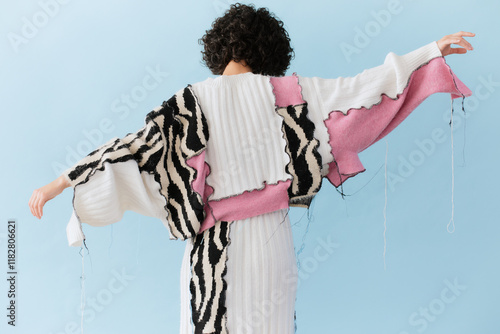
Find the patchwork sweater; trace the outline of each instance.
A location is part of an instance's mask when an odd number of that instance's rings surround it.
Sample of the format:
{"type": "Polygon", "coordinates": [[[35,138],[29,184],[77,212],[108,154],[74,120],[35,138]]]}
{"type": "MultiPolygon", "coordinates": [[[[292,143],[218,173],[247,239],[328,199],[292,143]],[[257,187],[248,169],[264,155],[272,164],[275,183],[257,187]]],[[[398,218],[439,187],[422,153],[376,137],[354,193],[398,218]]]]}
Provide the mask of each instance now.
{"type": "Polygon", "coordinates": [[[458,79],[444,59],[435,41],[401,56],[390,52],[382,65],[364,71],[353,77],[329,79],[297,76],[273,77],[250,73],[213,78],[185,87],[146,115],[145,124],[142,128],[121,138],[113,138],[62,173],[74,189],[73,212],[66,228],[69,246],[80,246],[85,237],[82,230],[82,223],[97,226],[104,226],[120,221],[126,209],[160,219],[167,228],[171,239],[189,239],[213,226],[217,221],[235,221],[293,206],[307,207],[320,188],[324,177],[337,188],[347,179],[365,170],[358,154],[385,136],[400,124],[421,102],[434,93],[449,93],[452,99],[471,95],[471,91],[458,79]]]}

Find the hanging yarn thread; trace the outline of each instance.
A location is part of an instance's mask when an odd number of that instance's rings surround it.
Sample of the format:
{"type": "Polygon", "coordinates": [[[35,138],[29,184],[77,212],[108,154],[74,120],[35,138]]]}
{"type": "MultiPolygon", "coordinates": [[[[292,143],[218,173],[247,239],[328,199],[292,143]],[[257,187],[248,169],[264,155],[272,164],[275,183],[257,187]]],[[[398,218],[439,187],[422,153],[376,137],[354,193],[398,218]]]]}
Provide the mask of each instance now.
{"type": "Polygon", "coordinates": [[[454,152],[453,131],[453,99],[451,99],[451,108],[452,108],[450,121],[449,126],[450,124],[451,138],[451,166],[452,176],[451,197],[451,218],[447,226],[447,231],[452,234],[455,230],[454,217],[454,152]],[[452,227],[451,231],[450,229],[450,224],[452,227]]]}
{"type": "Polygon", "coordinates": [[[84,284],[85,280],[84,265],[84,258],[83,245],[80,250],[80,253],[82,261],[82,265],[81,284],[81,306],[80,304],[81,312],[81,334],[83,334],[83,323],[84,317],[85,301],[85,288],[84,284]]]}
{"type": "MultiPolygon", "coordinates": [[[[451,147],[451,166],[452,176],[451,199],[451,217],[449,222],[447,226],[447,231],[452,234],[455,230],[454,215],[454,178],[455,180],[454,171],[454,148],[453,125],[453,112],[454,114],[453,97],[451,100],[451,113],[449,125],[450,125],[451,147]]],[[[465,163],[465,127],[464,130],[464,146],[462,150],[463,154],[464,165],[465,163]]],[[[462,93],[462,110],[465,116],[465,112],[464,103],[465,97],[462,93]]]]}
{"type": "MultiPolygon", "coordinates": [[[[309,231],[310,225],[312,220],[312,216],[309,213],[310,208],[307,209],[307,210],[302,216],[299,221],[299,223],[306,214],[308,219],[307,223],[306,228],[302,237],[302,242],[300,247],[296,254],[297,262],[297,269],[299,272],[301,268],[300,257],[300,256],[303,251],[305,247],[305,243],[306,237],[309,231]]],[[[314,201],[314,198],[311,203],[311,205],[314,201]]]]}
{"type": "Polygon", "coordinates": [[[386,145],[385,166],[385,198],[383,214],[384,218],[384,231],[383,235],[384,239],[384,250],[383,254],[384,266],[384,270],[386,270],[386,255],[387,241],[386,237],[387,225],[387,218],[386,213],[387,207],[388,179],[387,167],[388,149],[388,141],[386,137],[385,142],[386,140],[386,145]]]}
{"type": "MultiPolygon", "coordinates": [[[[81,247],[79,252],[82,259],[82,273],[80,278],[81,280],[81,302],[80,306],[81,312],[81,334],[83,334],[84,309],[85,309],[86,302],[85,293],[85,281],[84,260],[84,255],[83,246],[87,250],[87,254],[89,254],[89,250],[86,244],[85,239],[83,239],[83,244],[81,247]]],[[[90,255],[89,258],[91,262],[91,270],[92,268],[92,261],[90,255]]]]}
{"type": "Polygon", "coordinates": [[[467,121],[466,113],[464,107],[464,98],[462,98],[462,108],[464,115],[463,121],[464,121],[463,139],[464,145],[463,143],[462,156],[463,163],[461,166],[461,167],[465,167],[466,163],[465,155],[466,137],[466,119],[467,121]]]}

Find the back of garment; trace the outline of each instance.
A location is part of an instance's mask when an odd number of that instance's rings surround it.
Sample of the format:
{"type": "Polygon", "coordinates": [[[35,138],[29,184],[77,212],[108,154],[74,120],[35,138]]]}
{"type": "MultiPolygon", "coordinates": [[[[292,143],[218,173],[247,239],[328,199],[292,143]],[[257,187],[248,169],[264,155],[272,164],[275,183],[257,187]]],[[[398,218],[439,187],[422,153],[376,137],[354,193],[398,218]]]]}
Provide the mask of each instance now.
{"type": "Polygon", "coordinates": [[[297,270],[287,209],[291,206],[308,207],[325,176],[336,188],[349,178],[365,170],[357,154],[390,133],[424,100],[433,93],[449,93],[452,99],[471,95],[471,91],[457,78],[445,61],[435,41],[404,55],[388,54],[383,65],[366,70],[354,77],[327,79],[297,76],[271,77],[250,73],[213,78],[185,87],[147,115],[145,127],[122,138],[114,138],[62,173],[74,189],[73,213],[67,226],[69,246],[80,246],[84,238],[82,223],[103,226],[120,221],[124,211],[130,210],[162,220],[172,239],[188,240],[181,275],[182,310],[181,333],[293,333],[295,329],[294,307],[297,283],[297,270]]]}

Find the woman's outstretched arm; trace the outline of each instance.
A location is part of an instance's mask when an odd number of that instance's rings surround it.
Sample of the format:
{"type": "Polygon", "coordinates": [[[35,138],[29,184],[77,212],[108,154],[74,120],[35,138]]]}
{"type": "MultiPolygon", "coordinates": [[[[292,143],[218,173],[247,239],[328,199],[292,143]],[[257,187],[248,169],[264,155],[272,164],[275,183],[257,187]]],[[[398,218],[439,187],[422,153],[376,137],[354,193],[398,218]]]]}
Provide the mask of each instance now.
{"type": "Polygon", "coordinates": [[[385,136],[400,124],[421,102],[434,93],[449,93],[454,98],[470,96],[472,92],[456,77],[444,58],[451,54],[464,54],[473,48],[464,37],[474,37],[473,33],[461,31],[441,38],[403,55],[398,55],[392,52],[388,53],[383,64],[366,70],[352,77],[341,77],[329,79],[314,77],[309,78],[299,76],[298,80],[301,87],[304,98],[308,103],[311,117],[318,126],[316,132],[321,141],[330,145],[320,145],[319,149],[325,163],[330,164],[328,177],[335,186],[339,186],[344,180],[365,170],[359,158],[358,154],[385,136]],[[452,48],[453,43],[458,47],[452,48]]]}
{"type": "Polygon", "coordinates": [[[31,197],[29,201],[29,206],[32,214],[37,218],[41,219],[43,212],[43,207],[47,201],[52,199],[61,193],[65,189],[70,186],[70,184],[65,177],[61,175],[53,181],[42,187],[34,190],[31,197]]]}
{"type": "Polygon", "coordinates": [[[91,152],[74,165],[63,171],[60,177],[51,183],[35,191],[30,202],[33,215],[41,219],[43,205],[63,191],[68,186],[73,188],[73,212],[66,229],[69,246],[80,246],[85,237],[82,230],[82,223],[94,226],[106,226],[121,220],[125,211],[131,211],[150,217],[158,218],[169,230],[171,239],[184,239],[194,236],[198,231],[204,218],[203,191],[197,192],[198,183],[204,184],[203,172],[197,178],[197,168],[201,169],[208,136],[208,126],[190,84],[146,115],[144,126],[135,132],[129,133],[123,137],[115,137],[91,152]]]}

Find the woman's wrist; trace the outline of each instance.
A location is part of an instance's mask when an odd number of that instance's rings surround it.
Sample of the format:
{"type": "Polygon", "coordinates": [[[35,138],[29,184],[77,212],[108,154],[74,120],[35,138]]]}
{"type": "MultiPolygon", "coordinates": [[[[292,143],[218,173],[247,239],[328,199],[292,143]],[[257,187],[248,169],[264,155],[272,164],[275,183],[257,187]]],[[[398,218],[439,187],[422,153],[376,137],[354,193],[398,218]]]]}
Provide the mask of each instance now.
{"type": "Polygon", "coordinates": [[[65,189],[66,188],[70,187],[71,185],[68,181],[64,175],[61,175],[56,179],[58,187],[62,190],[61,191],[65,189]]]}

